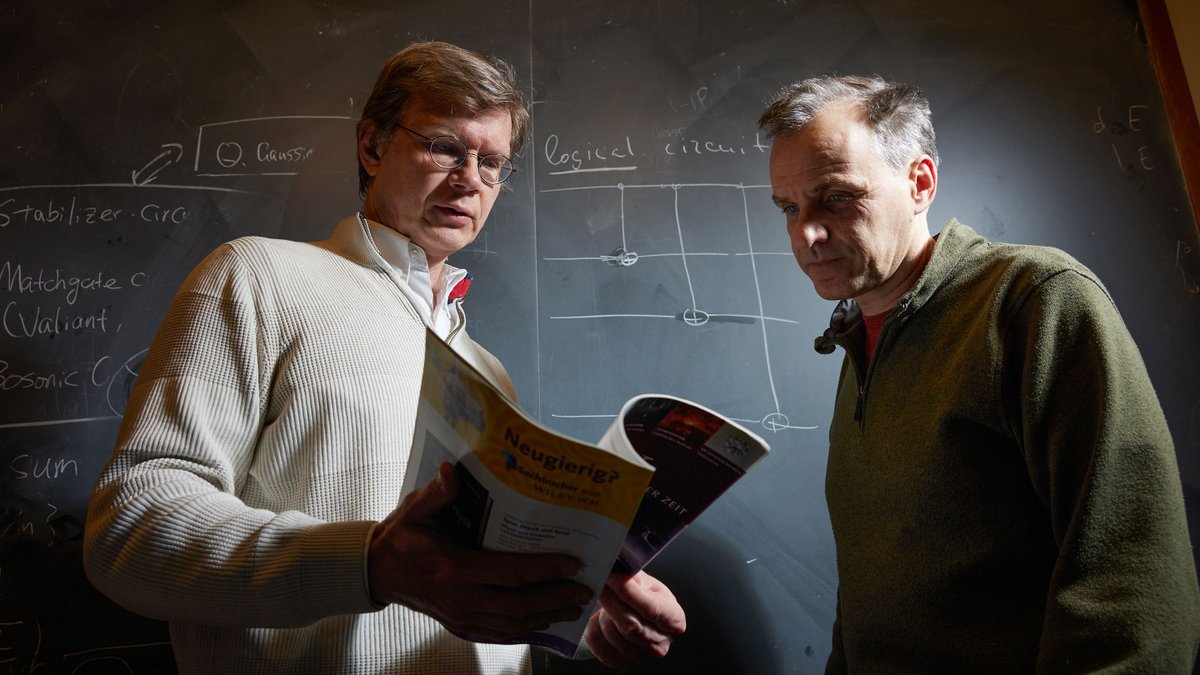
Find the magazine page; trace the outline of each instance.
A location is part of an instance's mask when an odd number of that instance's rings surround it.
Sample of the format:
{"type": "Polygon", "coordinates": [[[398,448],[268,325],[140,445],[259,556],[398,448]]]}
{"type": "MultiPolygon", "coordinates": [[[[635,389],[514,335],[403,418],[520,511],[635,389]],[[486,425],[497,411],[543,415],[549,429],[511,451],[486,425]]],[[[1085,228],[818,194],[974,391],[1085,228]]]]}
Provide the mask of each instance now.
{"type": "MultiPolygon", "coordinates": [[[[564,553],[578,558],[584,565],[575,580],[591,588],[597,600],[654,469],[633,452],[628,459],[592,444],[579,442],[545,428],[526,415],[433,333],[427,334],[426,360],[413,444],[401,497],[435,479],[440,463],[455,465],[461,485],[456,501],[441,514],[442,525],[465,544],[489,550],[526,553],[564,553]]],[[[541,645],[572,657],[595,603],[577,621],[556,623],[545,631],[510,641],[541,645]]]]}
{"type": "Polygon", "coordinates": [[[600,442],[600,446],[633,448],[656,469],[618,557],[616,570],[628,573],[638,572],[700,514],[756,463],[769,453],[769,446],[761,437],[719,414],[695,403],[671,396],[650,394],[637,397],[628,402],[600,442]]]}

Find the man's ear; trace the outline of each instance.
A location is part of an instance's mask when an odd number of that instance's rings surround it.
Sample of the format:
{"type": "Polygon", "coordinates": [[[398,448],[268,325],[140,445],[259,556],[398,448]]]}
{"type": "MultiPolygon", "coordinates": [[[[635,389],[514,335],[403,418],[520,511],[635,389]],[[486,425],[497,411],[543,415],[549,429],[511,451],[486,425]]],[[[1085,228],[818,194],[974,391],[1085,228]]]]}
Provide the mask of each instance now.
{"type": "Polygon", "coordinates": [[[369,175],[374,176],[381,161],[383,146],[387,142],[379,138],[378,129],[374,121],[370,120],[363,120],[357,127],[357,149],[360,164],[369,175]]]}
{"type": "Polygon", "coordinates": [[[932,158],[927,155],[921,155],[910,167],[909,179],[914,206],[914,213],[918,214],[927,211],[932,203],[936,192],[937,184],[937,168],[932,158]]]}

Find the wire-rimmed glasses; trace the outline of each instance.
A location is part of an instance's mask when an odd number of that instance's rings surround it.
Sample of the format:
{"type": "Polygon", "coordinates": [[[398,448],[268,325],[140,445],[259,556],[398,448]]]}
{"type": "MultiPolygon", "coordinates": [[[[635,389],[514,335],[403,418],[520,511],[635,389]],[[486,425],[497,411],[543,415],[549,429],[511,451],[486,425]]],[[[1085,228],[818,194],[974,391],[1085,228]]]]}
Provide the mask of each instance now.
{"type": "Polygon", "coordinates": [[[476,155],[479,174],[484,183],[491,185],[498,185],[506,181],[516,169],[510,158],[500,154],[492,154],[481,156],[477,153],[469,151],[461,140],[452,136],[427,137],[398,123],[396,126],[422,139],[426,144],[431,160],[439,167],[452,170],[460,167],[466,162],[468,155],[476,155]]]}

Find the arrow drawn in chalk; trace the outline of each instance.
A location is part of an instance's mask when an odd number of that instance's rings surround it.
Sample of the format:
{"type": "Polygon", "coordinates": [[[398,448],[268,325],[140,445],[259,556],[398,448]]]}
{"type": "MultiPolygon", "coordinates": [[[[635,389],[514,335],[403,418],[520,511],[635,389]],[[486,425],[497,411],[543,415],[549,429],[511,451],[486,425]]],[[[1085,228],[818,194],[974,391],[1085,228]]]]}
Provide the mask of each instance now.
{"type": "Polygon", "coordinates": [[[177,143],[166,143],[161,146],[164,150],[140,169],[132,172],[132,181],[135,186],[145,185],[153,181],[161,171],[171,164],[177,163],[182,159],[183,149],[182,145],[177,143]]]}

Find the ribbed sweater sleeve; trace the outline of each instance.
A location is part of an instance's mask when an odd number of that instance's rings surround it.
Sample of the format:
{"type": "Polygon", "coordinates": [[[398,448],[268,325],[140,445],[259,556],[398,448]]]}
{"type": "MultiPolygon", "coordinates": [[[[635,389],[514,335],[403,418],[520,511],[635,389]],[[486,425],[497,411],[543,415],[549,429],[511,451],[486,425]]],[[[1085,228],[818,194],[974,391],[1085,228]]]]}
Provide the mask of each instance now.
{"type": "Polygon", "coordinates": [[[197,268],[177,295],[137,379],[120,432],[117,453],[100,478],[90,507],[85,562],[89,577],[96,586],[128,608],[148,616],[176,621],[264,626],[299,626],[331,614],[374,611],[363,579],[363,546],[371,521],[325,522],[295,510],[279,512],[250,507],[234,492],[247,481],[267,411],[268,383],[280,352],[278,322],[256,303],[262,292],[235,248],[224,246],[197,268]]]}

